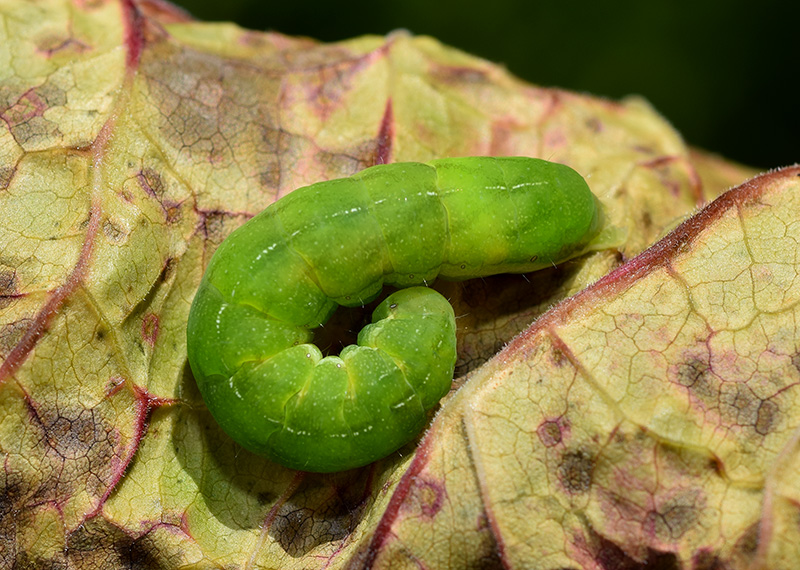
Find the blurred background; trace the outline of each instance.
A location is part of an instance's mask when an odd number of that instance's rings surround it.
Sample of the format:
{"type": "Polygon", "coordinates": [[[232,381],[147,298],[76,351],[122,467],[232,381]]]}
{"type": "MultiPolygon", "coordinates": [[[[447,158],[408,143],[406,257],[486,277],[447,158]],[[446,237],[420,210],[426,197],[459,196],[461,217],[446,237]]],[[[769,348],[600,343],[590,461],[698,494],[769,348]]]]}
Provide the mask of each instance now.
{"type": "Polygon", "coordinates": [[[797,74],[800,61],[799,3],[776,0],[746,1],[681,0],[646,2],[631,0],[600,2],[589,0],[542,2],[534,0],[412,0],[377,2],[373,0],[273,2],[259,0],[180,0],[176,2],[198,19],[213,21],[230,20],[250,29],[276,31],[291,35],[303,35],[330,42],[365,34],[385,34],[400,27],[418,35],[431,35],[445,43],[501,64],[526,81],[618,99],[634,93],[646,97],[683,135],[687,142],[737,161],[766,169],[800,162],[800,149],[797,74]]]}

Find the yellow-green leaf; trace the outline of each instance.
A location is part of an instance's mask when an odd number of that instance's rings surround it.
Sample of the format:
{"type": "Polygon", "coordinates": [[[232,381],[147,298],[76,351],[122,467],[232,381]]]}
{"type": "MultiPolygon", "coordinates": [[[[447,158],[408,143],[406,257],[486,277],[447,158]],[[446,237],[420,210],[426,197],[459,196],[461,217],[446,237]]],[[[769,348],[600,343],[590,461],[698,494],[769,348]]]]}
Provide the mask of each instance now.
{"type": "Polygon", "coordinates": [[[427,39],[399,33],[331,44],[192,21],[165,3],[40,1],[0,5],[0,489],[0,567],[268,568],[425,567],[615,568],[659,563],[667,567],[793,568],[797,553],[798,336],[794,323],[800,190],[795,169],[756,178],[722,197],[639,257],[635,257],[674,225],[753,171],[688,149],[670,126],[642,100],[610,101],[524,83],[495,65],[427,39]],[[325,476],[294,473],[240,449],[220,430],[203,405],[186,362],[185,329],[189,306],[209,256],[225,236],[275,199],[302,185],[353,173],[375,163],[468,155],[528,155],[568,164],[584,175],[605,209],[608,249],[537,274],[437,285],[453,301],[459,320],[458,388],[444,403],[422,442],[363,469],[325,476]]]}

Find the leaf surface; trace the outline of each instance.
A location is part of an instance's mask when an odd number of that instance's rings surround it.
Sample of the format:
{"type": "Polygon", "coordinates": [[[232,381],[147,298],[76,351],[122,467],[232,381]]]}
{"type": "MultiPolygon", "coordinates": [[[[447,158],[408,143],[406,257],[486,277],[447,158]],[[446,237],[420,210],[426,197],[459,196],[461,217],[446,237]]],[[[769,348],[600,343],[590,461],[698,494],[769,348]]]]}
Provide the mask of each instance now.
{"type": "Polygon", "coordinates": [[[790,567],[797,553],[797,379],[796,284],[799,187],[796,169],[771,173],[727,193],[641,256],[634,257],[707,200],[752,172],[687,148],[668,124],[640,99],[613,102],[523,83],[499,67],[424,38],[400,33],[330,44],[192,21],[166,3],[58,1],[0,5],[0,358],[0,566],[215,568],[473,567],[632,568],[657,562],[699,568],[790,567]],[[459,317],[459,378],[423,440],[367,468],[323,477],[294,473],[237,448],[207,413],[186,364],[185,325],[191,300],[210,255],[227,234],[273,201],[306,183],[346,176],[375,163],[470,155],[528,155],[568,164],[584,175],[605,209],[609,247],[552,270],[437,286],[452,299],[459,317]]]}

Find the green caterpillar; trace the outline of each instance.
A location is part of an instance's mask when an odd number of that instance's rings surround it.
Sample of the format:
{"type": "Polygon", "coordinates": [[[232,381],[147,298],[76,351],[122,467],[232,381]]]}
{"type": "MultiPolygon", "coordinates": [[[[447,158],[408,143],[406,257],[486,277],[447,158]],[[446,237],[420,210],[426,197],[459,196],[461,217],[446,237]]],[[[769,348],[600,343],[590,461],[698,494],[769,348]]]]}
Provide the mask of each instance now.
{"type": "Polygon", "coordinates": [[[523,273],[543,268],[580,254],[599,229],[598,203],[581,176],[567,166],[532,158],[469,157],[373,166],[351,177],[323,182],[295,190],[234,231],[214,253],[192,304],[187,326],[189,363],[205,403],[224,431],[245,448],[290,468],[321,473],[355,468],[385,457],[413,439],[426,424],[427,414],[450,389],[456,357],[456,328],[453,308],[439,293],[422,286],[437,278],[460,280],[502,273],[523,273]],[[338,356],[324,357],[311,341],[314,328],[324,325],[338,305],[359,306],[376,298],[385,283],[403,288],[382,302],[358,337],[358,344],[345,347],[338,356]]]}

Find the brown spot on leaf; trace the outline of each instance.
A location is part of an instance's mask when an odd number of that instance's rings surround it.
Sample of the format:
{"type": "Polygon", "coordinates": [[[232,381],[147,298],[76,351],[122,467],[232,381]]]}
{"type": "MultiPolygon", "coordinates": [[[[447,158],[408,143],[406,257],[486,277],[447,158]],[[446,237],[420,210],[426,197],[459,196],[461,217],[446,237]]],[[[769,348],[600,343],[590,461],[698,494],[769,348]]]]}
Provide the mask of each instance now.
{"type": "Polygon", "coordinates": [[[444,65],[438,65],[432,68],[433,73],[437,79],[448,83],[478,85],[487,83],[489,78],[486,72],[480,69],[460,66],[444,65]]]}
{"type": "Polygon", "coordinates": [[[646,516],[645,527],[656,536],[667,542],[677,541],[697,524],[697,508],[698,498],[695,493],[688,492],[671,500],[668,504],[663,506],[657,511],[650,511],[646,516]]]}
{"type": "MultiPolygon", "coordinates": [[[[748,528],[739,538],[734,545],[734,550],[737,555],[745,561],[751,561],[757,551],[759,542],[760,525],[759,523],[755,523],[748,528]]],[[[741,565],[746,567],[746,564],[741,565]]]]}
{"type": "Polygon", "coordinates": [[[556,367],[560,368],[569,363],[569,360],[561,349],[553,347],[550,353],[550,360],[556,367]]]}
{"type": "Polygon", "coordinates": [[[80,487],[99,497],[104,492],[115,468],[119,465],[117,450],[119,439],[118,433],[99,413],[92,409],[55,408],[42,406],[40,411],[36,411],[34,406],[30,406],[31,423],[40,429],[42,434],[41,445],[52,461],[53,473],[49,483],[43,487],[45,493],[57,493],[61,495],[70,495],[75,487],[80,487]]]}
{"type": "Polygon", "coordinates": [[[791,361],[794,368],[799,372],[800,372],[800,353],[797,353],[792,356],[791,361]]]}
{"type": "Polygon", "coordinates": [[[128,237],[128,232],[110,220],[105,220],[102,227],[104,234],[110,242],[118,245],[126,242],[128,237]]]}
{"type": "Polygon", "coordinates": [[[15,168],[11,167],[0,167],[0,190],[6,189],[10,184],[14,176],[15,168]]]}
{"type": "Polygon", "coordinates": [[[159,277],[160,282],[163,283],[168,282],[174,273],[177,266],[176,260],[171,257],[166,259],[159,277]]]}
{"type": "Polygon", "coordinates": [[[545,447],[552,447],[560,443],[562,439],[561,427],[557,421],[547,420],[540,424],[537,430],[537,434],[540,440],[545,447]]]}
{"type": "Polygon", "coordinates": [[[709,458],[707,462],[707,468],[717,476],[720,477],[724,477],[725,470],[723,462],[717,457],[715,456],[709,458]]]}
{"type": "Polygon", "coordinates": [[[34,322],[34,320],[26,317],[15,322],[9,323],[0,328],[0,356],[5,358],[13,348],[17,345],[34,322]]]}
{"type": "Polygon", "coordinates": [[[558,478],[562,485],[569,493],[576,494],[588,492],[591,487],[594,467],[594,459],[586,450],[575,450],[567,452],[563,455],[562,460],[558,467],[558,478]]]}
{"type": "Polygon", "coordinates": [[[46,82],[39,86],[36,90],[38,94],[46,104],[48,108],[59,106],[65,106],[68,102],[67,95],[65,90],[55,82],[46,82]]]}
{"type": "Polygon", "coordinates": [[[269,165],[259,171],[258,178],[260,186],[266,189],[275,189],[279,187],[281,176],[281,172],[279,167],[275,165],[269,165]]]}
{"type": "Polygon", "coordinates": [[[643,212],[640,218],[642,227],[645,231],[649,231],[653,225],[652,215],[648,212],[643,212]]]}
{"type": "Polygon", "coordinates": [[[146,194],[156,199],[160,204],[164,215],[165,221],[169,224],[173,224],[179,221],[182,217],[181,202],[166,198],[167,190],[166,186],[160,173],[152,168],[143,168],[137,175],[137,179],[141,188],[145,191],[146,194]]]}
{"type": "Polygon", "coordinates": [[[717,401],[720,396],[721,381],[711,368],[707,352],[700,355],[694,354],[684,361],[670,367],[669,372],[669,379],[687,388],[691,397],[696,405],[708,406],[717,408],[717,401]]]}
{"type": "Polygon", "coordinates": [[[20,503],[29,493],[29,483],[16,471],[7,467],[0,474],[0,568],[15,568],[14,563],[18,555],[18,529],[20,525],[20,503]]]}
{"type": "Polygon", "coordinates": [[[226,216],[225,216],[224,212],[208,212],[203,218],[203,231],[207,240],[213,243],[218,243],[222,242],[226,216]]]}
{"type": "Polygon", "coordinates": [[[595,133],[602,133],[605,129],[604,124],[599,117],[592,117],[585,121],[585,123],[588,129],[595,133]]]}
{"type": "Polygon", "coordinates": [[[37,146],[50,143],[53,139],[61,137],[62,133],[56,124],[44,118],[44,111],[52,106],[45,99],[37,90],[30,90],[24,94],[13,104],[5,109],[0,116],[7,124],[16,141],[24,148],[36,148],[37,146]]]}
{"type": "Polygon", "coordinates": [[[67,546],[66,553],[70,567],[81,568],[157,568],[162,566],[161,554],[145,540],[137,540],[123,529],[100,517],[95,517],[79,527],[67,537],[67,546]]]}
{"type": "Polygon", "coordinates": [[[748,426],[755,426],[757,420],[757,416],[761,401],[746,384],[740,383],[723,383],[721,387],[719,400],[720,413],[724,423],[729,425],[748,426]]]}
{"type": "Polygon", "coordinates": [[[107,441],[108,435],[100,424],[96,422],[91,411],[85,410],[72,417],[60,416],[54,416],[51,422],[45,426],[46,443],[64,459],[73,459],[86,456],[91,448],[99,441],[107,441]]]}
{"type": "Polygon", "coordinates": [[[707,362],[699,359],[693,359],[677,365],[677,382],[686,387],[691,388],[698,384],[703,384],[707,383],[706,377],[710,372],[710,367],[707,362]]]}
{"type": "Polygon", "coordinates": [[[155,345],[158,336],[160,319],[155,313],[147,313],[142,320],[142,337],[145,343],[152,347],[155,345]]]}
{"type": "Polygon", "coordinates": [[[418,505],[421,515],[425,518],[432,519],[441,509],[444,503],[446,492],[441,483],[427,479],[418,479],[415,486],[411,488],[408,503],[418,505]]]}
{"type": "Polygon", "coordinates": [[[260,505],[269,505],[272,501],[276,500],[276,496],[274,493],[262,491],[256,494],[256,497],[260,505]]]}
{"type": "Polygon", "coordinates": [[[30,89],[14,101],[9,101],[4,105],[5,109],[0,115],[11,129],[20,124],[26,122],[36,117],[41,117],[47,108],[47,104],[39,95],[36,90],[30,89]]]}
{"type": "Polygon", "coordinates": [[[83,42],[71,37],[54,34],[47,34],[37,39],[36,46],[36,50],[47,57],[51,57],[56,54],[66,57],[66,52],[77,54],[89,51],[91,48],[83,42]]]}
{"type": "Polygon", "coordinates": [[[165,220],[167,224],[174,224],[178,222],[182,219],[183,213],[180,202],[169,200],[165,200],[162,204],[162,208],[164,212],[165,220]]]}
{"type": "Polygon", "coordinates": [[[0,296],[7,296],[14,295],[17,291],[17,280],[16,273],[14,270],[7,268],[0,268],[0,296]]]}
{"type": "Polygon", "coordinates": [[[137,178],[139,184],[144,191],[152,197],[161,198],[164,193],[164,185],[160,173],[153,169],[147,167],[138,173],[137,178]]]}
{"type": "Polygon", "coordinates": [[[769,435],[779,418],[779,407],[773,400],[763,400],[758,408],[758,409],[755,427],[756,432],[763,436],[769,435]]]}

